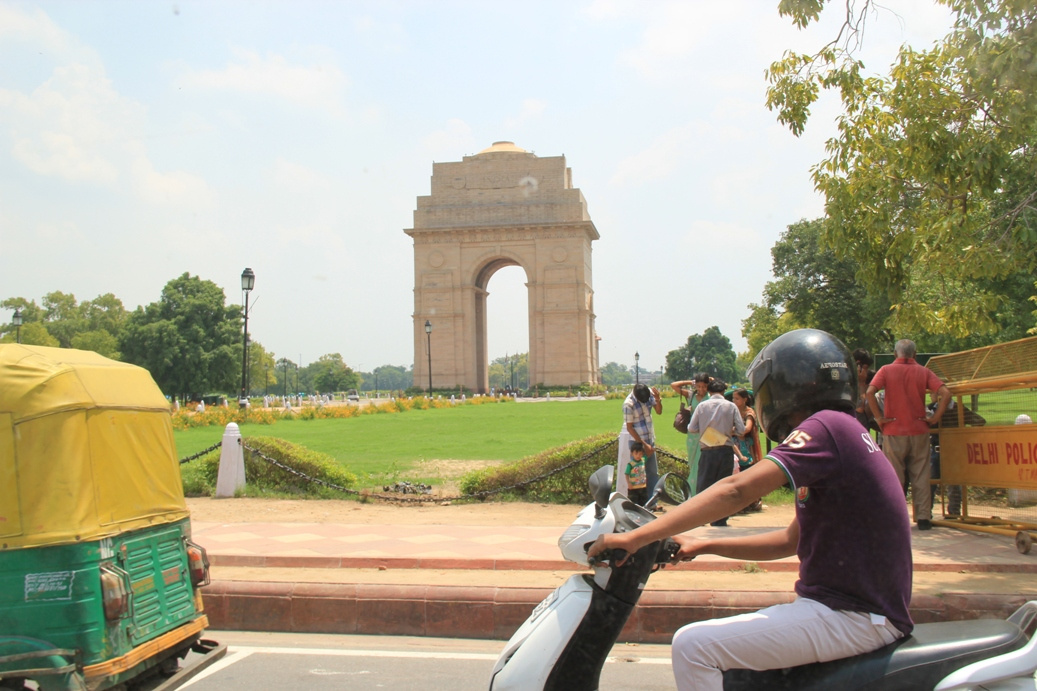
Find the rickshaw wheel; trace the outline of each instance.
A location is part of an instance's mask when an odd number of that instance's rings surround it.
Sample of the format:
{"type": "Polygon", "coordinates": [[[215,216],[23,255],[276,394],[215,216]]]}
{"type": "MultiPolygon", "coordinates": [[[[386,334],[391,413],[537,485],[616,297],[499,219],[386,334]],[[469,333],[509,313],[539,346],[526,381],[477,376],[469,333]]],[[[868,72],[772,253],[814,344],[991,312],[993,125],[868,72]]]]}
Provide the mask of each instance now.
{"type": "Polygon", "coordinates": [[[161,661],[158,666],[160,674],[167,677],[175,674],[180,670],[179,662],[179,658],[177,655],[173,655],[161,661]]]}
{"type": "Polygon", "coordinates": [[[1015,542],[1018,551],[1023,554],[1028,554],[1031,550],[1033,542],[1032,538],[1028,532],[1024,531],[1019,531],[1016,535],[1015,542]]]}

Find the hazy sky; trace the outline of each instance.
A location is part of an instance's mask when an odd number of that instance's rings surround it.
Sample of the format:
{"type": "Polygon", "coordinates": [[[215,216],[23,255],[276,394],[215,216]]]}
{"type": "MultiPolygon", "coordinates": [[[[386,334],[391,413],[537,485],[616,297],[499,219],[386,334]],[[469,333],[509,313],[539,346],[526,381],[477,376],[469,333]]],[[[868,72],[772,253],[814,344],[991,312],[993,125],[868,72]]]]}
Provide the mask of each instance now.
{"type": "MultiPolygon", "coordinates": [[[[0,2],[0,297],[41,298],[58,289],[82,301],[113,292],[129,309],[158,300],[165,283],[187,271],[224,287],[229,303],[242,303],[239,274],[247,265],[257,274],[249,326],[254,339],[279,356],[307,362],[336,351],[354,368],[412,364],[413,254],[409,236],[417,197],[429,194],[433,161],[458,161],[504,139],[542,156],[564,155],[602,239],[593,244],[593,279],[601,361],[632,365],[635,349],[646,369],[659,368],[668,352],[714,324],[742,351],[741,322],[771,276],[770,248],[788,224],[823,213],[808,176],[834,129],[835,103],[822,102],[804,136],[797,139],[765,108],[765,68],[787,49],[813,51],[835,36],[841,2],[832,2],[821,24],[801,32],[777,14],[777,0],[505,2],[492,1],[251,2],[168,0],[0,2]]],[[[948,31],[947,10],[923,0],[889,0],[870,20],[863,57],[870,71],[884,73],[901,43],[924,49],[948,31]]],[[[490,357],[529,350],[524,275],[516,266],[499,271],[488,284],[490,357]]]]}

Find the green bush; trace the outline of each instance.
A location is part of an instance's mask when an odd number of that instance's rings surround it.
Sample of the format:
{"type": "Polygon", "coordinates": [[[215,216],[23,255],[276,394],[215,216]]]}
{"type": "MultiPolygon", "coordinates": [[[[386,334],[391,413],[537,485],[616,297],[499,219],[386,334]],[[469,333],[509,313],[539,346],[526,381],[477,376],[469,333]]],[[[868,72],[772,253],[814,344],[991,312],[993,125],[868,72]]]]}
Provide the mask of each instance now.
{"type": "MultiPolygon", "coordinates": [[[[590,475],[603,465],[615,465],[617,461],[616,434],[605,433],[580,440],[525,458],[513,463],[471,472],[461,479],[460,488],[463,494],[472,495],[482,492],[490,492],[494,499],[571,504],[582,504],[591,502],[587,481],[590,475]],[[579,463],[572,463],[585,456],[579,463]]],[[[659,455],[659,473],[674,472],[684,477],[687,473],[687,465],[659,455]]]]}
{"type": "MultiPolygon", "coordinates": [[[[346,495],[341,491],[325,487],[275,465],[248,450],[253,449],[307,476],[343,487],[353,488],[358,480],[354,474],[341,468],[330,456],[284,440],[270,437],[250,437],[242,439],[246,448],[244,455],[246,486],[240,494],[244,496],[289,496],[303,498],[342,498],[346,495]]],[[[220,461],[220,451],[216,450],[202,457],[180,466],[185,496],[214,496],[220,461]]]]}

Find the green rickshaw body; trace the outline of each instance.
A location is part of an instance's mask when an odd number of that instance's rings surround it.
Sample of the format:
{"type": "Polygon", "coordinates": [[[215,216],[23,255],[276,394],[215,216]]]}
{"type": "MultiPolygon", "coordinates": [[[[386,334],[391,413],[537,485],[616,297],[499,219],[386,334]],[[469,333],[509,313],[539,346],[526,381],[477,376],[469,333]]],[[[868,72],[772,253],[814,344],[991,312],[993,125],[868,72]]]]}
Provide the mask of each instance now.
{"type": "Polygon", "coordinates": [[[0,344],[0,678],[19,676],[17,672],[49,666],[75,669],[34,677],[43,688],[106,688],[131,678],[173,656],[185,654],[207,624],[198,588],[207,581],[204,553],[190,542],[190,525],[175,451],[169,405],[145,369],[106,359],[89,351],[0,344]]]}

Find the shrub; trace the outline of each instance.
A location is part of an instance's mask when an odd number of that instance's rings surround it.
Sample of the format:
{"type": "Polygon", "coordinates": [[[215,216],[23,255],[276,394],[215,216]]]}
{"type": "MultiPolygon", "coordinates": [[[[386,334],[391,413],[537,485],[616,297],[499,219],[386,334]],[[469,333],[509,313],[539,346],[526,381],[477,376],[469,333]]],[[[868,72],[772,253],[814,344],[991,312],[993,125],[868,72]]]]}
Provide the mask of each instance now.
{"type": "MultiPolygon", "coordinates": [[[[340,467],[330,456],[284,440],[270,437],[249,437],[242,439],[245,445],[307,476],[347,488],[355,486],[357,479],[354,474],[340,467]]],[[[247,483],[242,495],[247,496],[289,495],[297,497],[342,498],[344,494],[339,490],[330,489],[299,476],[275,465],[246,449],[244,456],[247,483]]],[[[185,496],[214,496],[220,461],[220,450],[216,450],[181,467],[185,496]]]]}
{"type": "MultiPolygon", "coordinates": [[[[587,503],[591,501],[587,481],[590,475],[603,465],[617,465],[616,436],[610,432],[574,442],[530,456],[513,463],[471,472],[460,480],[461,493],[472,495],[481,492],[492,492],[500,499],[555,503],[587,503]],[[568,467],[564,467],[585,456],[583,460],[568,467]]],[[[687,475],[687,467],[667,457],[659,456],[659,473],[674,472],[687,475]]]]}

